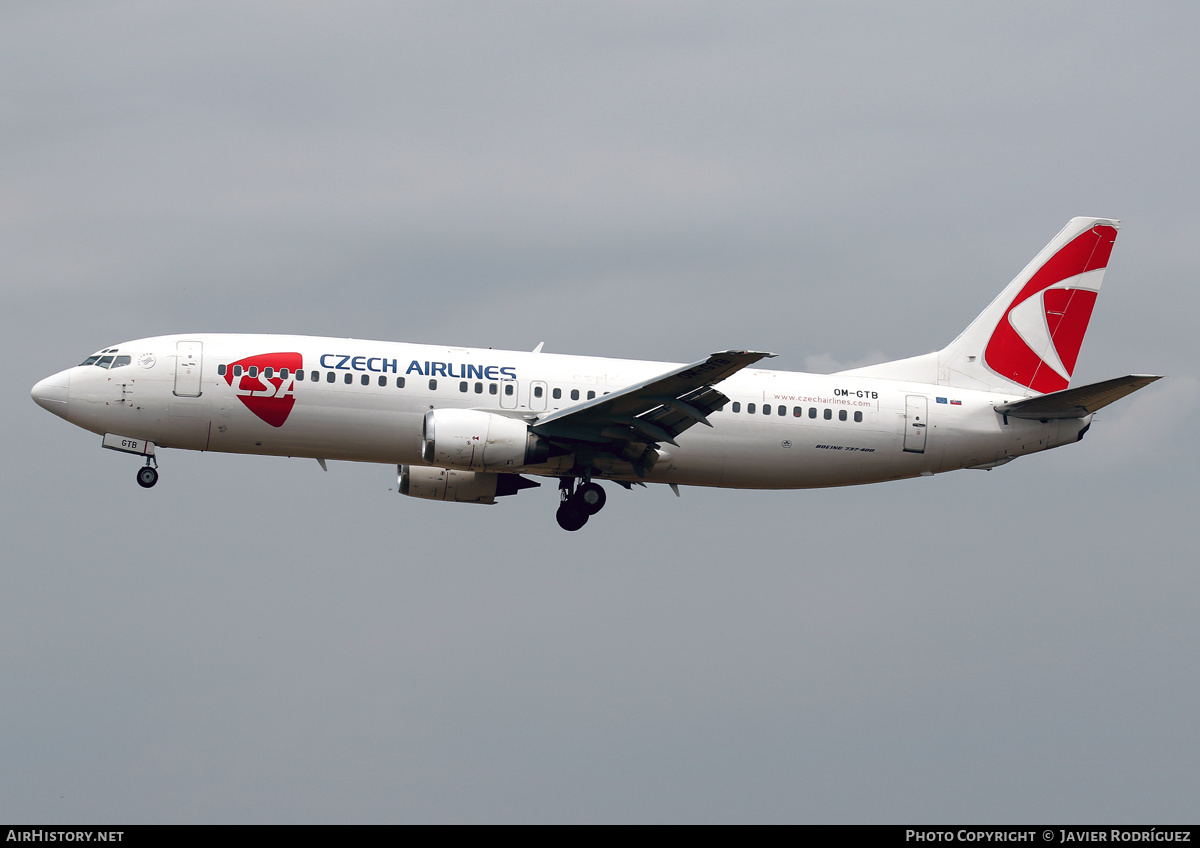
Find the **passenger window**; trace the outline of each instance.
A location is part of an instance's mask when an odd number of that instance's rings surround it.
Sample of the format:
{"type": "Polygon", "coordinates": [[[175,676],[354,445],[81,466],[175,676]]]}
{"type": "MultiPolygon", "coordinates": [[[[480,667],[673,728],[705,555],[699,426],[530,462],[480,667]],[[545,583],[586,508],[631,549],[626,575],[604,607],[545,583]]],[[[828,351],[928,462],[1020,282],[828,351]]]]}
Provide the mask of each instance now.
{"type": "Polygon", "coordinates": [[[362,386],[369,386],[370,378],[368,374],[362,374],[360,380],[362,386]]]}
{"type": "Polygon", "coordinates": [[[476,382],[474,389],[476,394],[482,394],[483,390],[483,384],[480,382],[476,382]]]}
{"type": "Polygon", "coordinates": [[[838,417],[840,421],[847,421],[847,410],[839,410],[838,417]]]}
{"type": "Polygon", "coordinates": [[[379,375],[377,382],[379,387],[386,387],[387,383],[387,377],[383,375],[379,375]]]}
{"type": "Polygon", "coordinates": [[[494,383],[489,383],[489,394],[494,395],[498,395],[498,384],[494,383]]]}
{"type": "Polygon", "coordinates": [[[811,420],[817,418],[817,408],[810,408],[809,411],[808,416],[811,420]]]}
{"type": "Polygon", "coordinates": [[[225,364],[219,364],[217,370],[218,376],[225,376],[227,368],[225,364]]]}
{"type": "Polygon", "coordinates": [[[588,391],[587,396],[587,400],[593,399],[597,396],[596,395],[595,391],[588,391]]]}
{"type": "Polygon", "coordinates": [[[832,420],[832,409],[825,408],[823,416],[825,420],[832,420]]]}
{"type": "Polygon", "coordinates": [[[777,410],[778,416],[786,416],[786,406],[780,405],[777,410]]]}
{"type": "Polygon", "coordinates": [[[258,375],[258,370],[257,366],[251,366],[248,371],[248,376],[255,379],[258,375]]]}
{"type": "Polygon", "coordinates": [[[285,380],[287,380],[289,376],[289,369],[283,367],[280,371],[280,377],[285,380]]]}
{"type": "Polygon", "coordinates": [[[460,392],[464,393],[468,392],[469,386],[468,382],[464,381],[459,383],[460,392]]]}
{"type": "Polygon", "coordinates": [[[319,382],[320,377],[319,372],[314,370],[310,372],[310,380],[313,382],[319,382]]]}
{"type": "Polygon", "coordinates": [[[763,415],[771,415],[771,404],[763,404],[763,415]]]}
{"type": "Polygon", "coordinates": [[[235,377],[239,377],[243,374],[243,369],[241,365],[235,365],[233,369],[233,373],[235,377]]]}
{"type": "Polygon", "coordinates": [[[537,399],[543,397],[543,387],[537,385],[534,389],[534,395],[537,399]]]}
{"type": "Polygon", "coordinates": [[[512,383],[506,383],[505,386],[504,394],[509,397],[513,396],[514,392],[514,387],[512,383]]]}
{"type": "Polygon", "coordinates": [[[756,411],[756,403],[748,403],[746,409],[748,414],[754,414],[756,411]]]}
{"type": "Polygon", "coordinates": [[[336,380],[336,376],[335,372],[331,371],[327,372],[326,379],[327,383],[334,383],[336,380]]]}
{"type": "Polygon", "coordinates": [[[793,407],[793,416],[797,418],[802,417],[803,411],[802,407],[793,407]]]}
{"type": "Polygon", "coordinates": [[[344,383],[349,386],[353,380],[353,375],[347,372],[344,376],[344,383]]]}
{"type": "Polygon", "coordinates": [[[405,377],[397,377],[396,384],[397,388],[405,388],[405,377]]]}
{"type": "Polygon", "coordinates": [[[561,399],[562,395],[562,390],[559,388],[554,388],[552,391],[552,397],[557,400],[557,399],[561,399]]]}
{"type": "Polygon", "coordinates": [[[437,390],[437,379],[429,379],[429,390],[437,390]]]}
{"type": "Polygon", "coordinates": [[[863,418],[863,413],[860,411],[856,411],[854,414],[854,421],[857,423],[862,422],[863,418]]]}
{"type": "Polygon", "coordinates": [[[572,400],[579,400],[580,396],[579,390],[575,389],[571,389],[570,396],[572,400]]]}
{"type": "Polygon", "coordinates": [[[266,367],[264,370],[264,377],[269,379],[274,376],[274,369],[271,367],[266,367]]]}
{"type": "Polygon", "coordinates": [[[295,379],[298,381],[303,381],[305,372],[302,370],[297,370],[295,374],[295,379]]]}
{"type": "Polygon", "coordinates": [[[733,402],[732,407],[732,413],[740,413],[741,409],[741,405],[740,402],[733,402]]]}

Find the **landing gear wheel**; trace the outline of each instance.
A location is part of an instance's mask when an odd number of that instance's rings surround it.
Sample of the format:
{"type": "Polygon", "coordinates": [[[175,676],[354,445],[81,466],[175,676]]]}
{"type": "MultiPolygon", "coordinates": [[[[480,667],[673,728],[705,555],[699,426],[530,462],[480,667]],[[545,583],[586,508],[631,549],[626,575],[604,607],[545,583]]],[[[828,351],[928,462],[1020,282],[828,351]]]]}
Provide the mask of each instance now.
{"type": "Polygon", "coordinates": [[[592,482],[588,482],[579,487],[574,497],[589,516],[599,512],[604,506],[606,502],[606,493],[600,485],[592,482]]]}
{"type": "Polygon", "coordinates": [[[137,481],[140,486],[147,489],[152,487],[157,483],[159,475],[156,469],[150,466],[146,466],[138,470],[137,475],[137,481]]]}
{"type": "Polygon", "coordinates": [[[577,531],[585,525],[589,517],[585,507],[573,498],[561,503],[556,513],[556,519],[560,527],[568,531],[577,531]]]}

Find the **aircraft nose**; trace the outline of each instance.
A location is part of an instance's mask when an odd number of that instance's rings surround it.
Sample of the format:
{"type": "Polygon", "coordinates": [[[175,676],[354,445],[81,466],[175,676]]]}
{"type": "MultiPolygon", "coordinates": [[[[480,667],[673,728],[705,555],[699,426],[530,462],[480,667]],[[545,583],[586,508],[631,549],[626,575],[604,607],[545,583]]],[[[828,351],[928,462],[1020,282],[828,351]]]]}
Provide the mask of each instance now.
{"type": "Polygon", "coordinates": [[[69,396],[70,372],[66,370],[53,375],[42,380],[33,386],[31,393],[33,400],[41,407],[61,417],[66,418],[69,396]]]}

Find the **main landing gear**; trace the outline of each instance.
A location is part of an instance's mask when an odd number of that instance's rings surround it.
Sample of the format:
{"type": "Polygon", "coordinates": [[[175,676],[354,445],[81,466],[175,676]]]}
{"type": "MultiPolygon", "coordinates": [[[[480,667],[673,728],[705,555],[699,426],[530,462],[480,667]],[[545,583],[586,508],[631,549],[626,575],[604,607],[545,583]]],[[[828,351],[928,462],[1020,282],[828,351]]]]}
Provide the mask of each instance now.
{"type": "Polygon", "coordinates": [[[556,514],[556,521],[565,531],[576,531],[583,527],[590,517],[602,509],[606,501],[606,495],[604,489],[596,483],[590,481],[590,475],[586,475],[584,483],[575,489],[576,478],[570,477],[560,479],[560,494],[561,502],[556,514]]]}
{"type": "Polygon", "coordinates": [[[148,456],[146,465],[138,470],[137,475],[137,481],[140,486],[147,489],[152,487],[157,483],[159,476],[156,466],[156,459],[152,468],[151,463],[152,457],[148,456]]]}

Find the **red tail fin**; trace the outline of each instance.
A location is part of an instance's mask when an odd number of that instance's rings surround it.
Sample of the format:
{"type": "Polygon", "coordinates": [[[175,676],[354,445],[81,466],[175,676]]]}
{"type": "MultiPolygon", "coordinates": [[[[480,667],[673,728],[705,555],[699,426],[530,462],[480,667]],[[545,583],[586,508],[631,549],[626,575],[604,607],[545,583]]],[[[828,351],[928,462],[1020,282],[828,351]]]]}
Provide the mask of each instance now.
{"type": "Polygon", "coordinates": [[[1056,392],[1068,388],[1116,236],[1118,220],[1082,217],[1072,219],[952,344],[934,353],[857,369],[844,373],[998,392],[1027,394],[1056,392]]]}
{"type": "Polygon", "coordinates": [[[1100,279],[1107,264],[1117,234],[1114,226],[1097,223],[1054,252],[1032,275],[1012,300],[993,330],[984,352],[986,366],[1000,376],[1041,393],[1059,391],[1068,387],[1098,293],[1100,279]]]}

